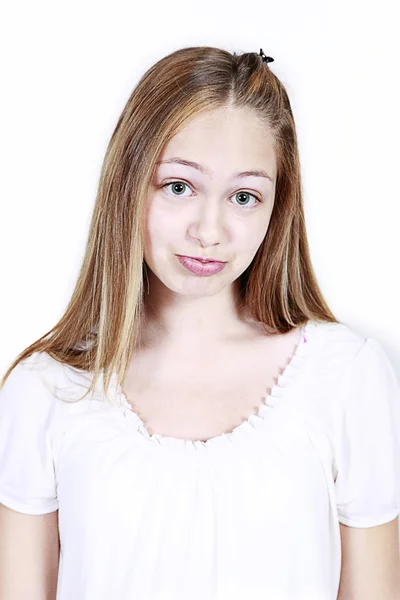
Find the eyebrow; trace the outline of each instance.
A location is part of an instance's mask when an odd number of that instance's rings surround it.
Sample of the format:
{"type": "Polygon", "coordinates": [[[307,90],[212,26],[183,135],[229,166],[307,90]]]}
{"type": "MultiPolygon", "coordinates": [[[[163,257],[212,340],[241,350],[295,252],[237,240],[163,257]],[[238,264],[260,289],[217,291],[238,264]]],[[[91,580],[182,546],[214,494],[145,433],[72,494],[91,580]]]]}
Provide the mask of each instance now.
{"type": "MultiPolygon", "coordinates": [[[[178,157],[174,157],[161,161],[157,161],[157,165],[173,163],[180,164],[194,168],[203,173],[209,173],[209,171],[198,163],[191,161],[178,157]]],[[[249,170],[241,172],[237,172],[233,173],[233,178],[241,178],[251,176],[267,178],[272,182],[272,179],[265,170],[257,170],[249,170]]]]}

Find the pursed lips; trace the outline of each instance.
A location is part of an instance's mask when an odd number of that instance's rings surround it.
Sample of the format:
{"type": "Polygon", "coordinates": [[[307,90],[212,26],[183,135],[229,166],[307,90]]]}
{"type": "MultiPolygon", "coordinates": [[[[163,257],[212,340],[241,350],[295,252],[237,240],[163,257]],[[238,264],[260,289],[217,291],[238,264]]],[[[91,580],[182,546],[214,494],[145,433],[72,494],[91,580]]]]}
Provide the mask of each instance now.
{"type": "Polygon", "coordinates": [[[203,263],[212,262],[224,263],[227,261],[222,261],[215,259],[207,257],[208,258],[199,257],[184,255],[179,255],[177,256],[182,256],[188,258],[196,260],[203,263]]]}

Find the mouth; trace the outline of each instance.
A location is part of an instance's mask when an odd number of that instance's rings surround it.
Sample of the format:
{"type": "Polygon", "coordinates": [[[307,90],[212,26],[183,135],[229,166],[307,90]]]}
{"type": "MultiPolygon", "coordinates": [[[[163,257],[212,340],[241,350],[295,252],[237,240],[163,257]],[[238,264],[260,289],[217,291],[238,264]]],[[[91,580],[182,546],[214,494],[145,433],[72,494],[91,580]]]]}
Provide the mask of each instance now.
{"type": "Polygon", "coordinates": [[[211,258],[205,258],[193,256],[185,255],[177,255],[178,257],[187,258],[198,261],[204,264],[211,263],[222,264],[226,264],[226,261],[222,261],[211,258]]]}
{"type": "Polygon", "coordinates": [[[208,276],[216,274],[223,270],[226,265],[226,262],[218,261],[210,259],[191,257],[184,255],[176,255],[179,261],[184,268],[194,274],[198,276],[208,276]]]}

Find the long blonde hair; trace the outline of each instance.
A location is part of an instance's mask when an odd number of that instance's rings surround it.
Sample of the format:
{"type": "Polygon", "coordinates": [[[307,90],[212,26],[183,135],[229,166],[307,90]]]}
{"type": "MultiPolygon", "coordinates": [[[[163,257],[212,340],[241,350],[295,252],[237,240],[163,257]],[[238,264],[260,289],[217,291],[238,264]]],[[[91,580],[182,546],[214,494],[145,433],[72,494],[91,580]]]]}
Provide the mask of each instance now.
{"type": "Polygon", "coordinates": [[[62,317],[54,327],[20,353],[2,378],[1,388],[15,365],[37,352],[45,352],[57,361],[77,369],[93,372],[90,393],[103,370],[104,390],[107,394],[110,378],[115,370],[120,381],[125,379],[131,355],[139,338],[143,320],[145,264],[143,258],[144,227],[143,216],[147,190],[155,171],[157,161],[168,141],[194,118],[204,112],[223,107],[244,107],[255,112],[272,134],[277,161],[275,201],[267,233],[252,262],[238,280],[241,303],[253,318],[278,333],[285,333],[311,319],[338,323],[320,292],[311,262],[305,224],[298,146],[295,124],[288,96],[284,86],[257,52],[233,54],[223,49],[204,46],[179,49],[158,61],[139,80],[120,116],[105,153],[84,256],[72,296],[62,317]]]}

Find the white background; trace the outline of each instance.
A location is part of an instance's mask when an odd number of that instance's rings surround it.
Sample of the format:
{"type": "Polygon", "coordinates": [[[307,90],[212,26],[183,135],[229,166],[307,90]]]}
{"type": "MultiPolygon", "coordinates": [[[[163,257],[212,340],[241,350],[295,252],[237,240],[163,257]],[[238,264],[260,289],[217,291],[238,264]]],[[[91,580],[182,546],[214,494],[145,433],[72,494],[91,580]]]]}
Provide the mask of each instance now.
{"type": "Polygon", "coordinates": [[[0,23],[1,88],[0,103],[1,134],[0,229],[1,290],[0,299],[0,369],[2,374],[16,354],[46,332],[61,318],[74,286],[84,247],[104,153],[119,115],[139,77],[158,59],[183,46],[212,45],[238,52],[262,50],[276,59],[270,66],[286,85],[296,119],[300,145],[307,226],[313,262],[323,294],[337,317],[363,335],[376,337],[383,345],[400,375],[399,263],[400,255],[400,194],[399,176],[400,102],[399,79],[400,47],[395,2],[288,0],[241,2],[131,2],[116,0],[43,1],[10,0],[1,4],[0,23]]]}

